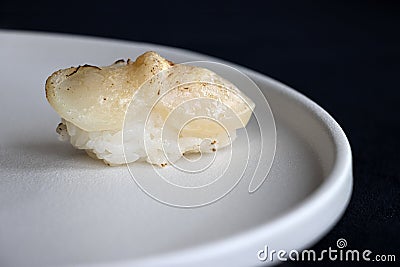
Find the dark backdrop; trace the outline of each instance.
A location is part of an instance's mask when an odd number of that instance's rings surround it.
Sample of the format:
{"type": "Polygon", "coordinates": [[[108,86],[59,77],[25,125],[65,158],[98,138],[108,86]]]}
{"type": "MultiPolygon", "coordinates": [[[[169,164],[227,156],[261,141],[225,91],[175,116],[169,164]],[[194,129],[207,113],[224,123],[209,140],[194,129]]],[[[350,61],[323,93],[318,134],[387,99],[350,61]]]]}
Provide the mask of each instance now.
{"type": "MultiPolygon", "coordinates": [[[[341,124],[349,139],[352,147],[354,160],[354,192],[348,209],[336,227],[313,248],[318,251],[336,246],[336,240],[341,237],[346,238],[350,249],[369,249],[376,253],[395,254],[400,262],[400,184],[399,139],[400,18],[400,5],[395,1],[266,1],[258,3],[250,1],[209,2],[205,1],[131,1],[127,3],[116,1],[85,3],[79,1],[21,2],[9,0],[0,0],[0,28],[48,31],[92,35],[155,43],[185,48],[222,58],[251,68],[284,82],[306,95],[326,109],[341,124]]],[[[339,262],[331,264],[344,265],[339,262]]]]}

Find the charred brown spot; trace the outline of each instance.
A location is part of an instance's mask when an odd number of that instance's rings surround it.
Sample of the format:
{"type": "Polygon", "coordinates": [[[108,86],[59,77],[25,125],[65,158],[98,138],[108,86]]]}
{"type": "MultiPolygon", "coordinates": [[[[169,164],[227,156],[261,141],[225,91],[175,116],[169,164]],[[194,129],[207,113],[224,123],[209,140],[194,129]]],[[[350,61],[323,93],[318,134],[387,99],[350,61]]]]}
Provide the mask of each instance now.
{"type": "Polygon", "coordinates": [[[157,93],[157,95],[160,95],[160,88],[157,93]]]}
{"type": "Polygon", "coordinates": [[[212,151],[215,152],[217,150],[214,148],[212,148],[212,151]]]}
{"type": "Polygon", "coordinates": [[[94,68],[100,70],[102,69],[100,67],[87,64],[86,64],[82,66],[82,68],[89,67],[90,68],[94,68]]]}
{"type": "Polygon", "coordinates": [[[78,66],[72,73],[66,75],[66,77],[69,77],[78,72],[78,71],[81,67],[82,66],[78,66]]]}
{"type": "Polygon", "coordinates": [[[56,129],[56,132],[59,134],[61,134],[64,128],[62,128],[66,126],[62,123],[59,123],[56,129]]]}
{"type": "Polygon", "coordinates": [[[217,144],[215,143],[218,141],[214,140],[211,142],[211,145],[217,144]]]}
{"type": "Polygon", "coordinates": [[[127,64],[131,64],[132,62],[130,58],[127,59],[127,64]]]}
{"type": "Polygon", "coordinates": [[[87,64],[86,64],[82,66],[79,65],[74,71],[69,74],[66,75],[66,77],[69,77],[73,75],[78,72],[81,68],[94,68],[100,70],[102,69],[99,67],[87,64]]]}
{"type": "Polygon", "coordinates": [[[175,64],[171,61],[167,60],[167,61],[170,66],[174,66],[175,64]]]}
{"type": "Polygon", "coordinates": [[[120,59],[116,61],[115,60],[114,64],[125,63],[125,60],[124,59],[120,59]]]}
{"type": "Polygon", "coordinates": [[[160,166],[163,167],[167,166],[167,163],[161,163],[160,166]]]}

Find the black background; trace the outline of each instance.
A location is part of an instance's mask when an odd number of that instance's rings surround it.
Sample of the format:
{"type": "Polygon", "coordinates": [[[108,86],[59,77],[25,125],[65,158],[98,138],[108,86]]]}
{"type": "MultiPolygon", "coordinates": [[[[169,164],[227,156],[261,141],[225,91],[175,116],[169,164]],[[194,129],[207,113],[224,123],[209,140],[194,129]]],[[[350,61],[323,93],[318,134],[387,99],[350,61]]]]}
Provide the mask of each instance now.
{"type": "MultiPolygon", "coordinates": [[[[338,238],[345,238],[352,249],[370,249],[375,253],[394,254],[400,262],[400,169],[399,154],[400,46],[400,5],[395,1],[265,1],[261,2],[243,1],[216,2],[198,1],[131,1],[127,3],[116,1],[86,3],[77,1],[52,1],[47,3],[1,0],[0,5],[0,28],[48,31],[91,35],[163,44],[201,52],[249,67],[285,83],[306,95],[326,109],[342,126],[352,146],[354,161],[354,191],[349,207],[341,220],[330,233],[313,247],[318,251],[334,246],[338,238]]],[[[343,266],[340,262],[329,264],[343,266]]]]}

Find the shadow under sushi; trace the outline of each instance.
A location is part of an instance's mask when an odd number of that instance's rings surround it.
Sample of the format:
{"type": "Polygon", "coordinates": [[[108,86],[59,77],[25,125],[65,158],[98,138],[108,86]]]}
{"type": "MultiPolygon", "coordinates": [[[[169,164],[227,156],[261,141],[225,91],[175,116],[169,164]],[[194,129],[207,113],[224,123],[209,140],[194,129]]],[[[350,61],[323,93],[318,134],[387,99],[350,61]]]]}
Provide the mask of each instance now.
{"type": "Polygon", "coordinates": [[[70,144],[57,141],[41,141],[37,142],[17,143],[8,145],[5,147],[0,146],[0,153],[1,157],[0,161],[2,168],[11,169],[25,169],[31,172],[42,170],[59,170],[75,168],[76,169],[94,169],[105,168],[107,167],[102,161],[93,159],[88,156],[85,151],[74,149],[70,144]]]}

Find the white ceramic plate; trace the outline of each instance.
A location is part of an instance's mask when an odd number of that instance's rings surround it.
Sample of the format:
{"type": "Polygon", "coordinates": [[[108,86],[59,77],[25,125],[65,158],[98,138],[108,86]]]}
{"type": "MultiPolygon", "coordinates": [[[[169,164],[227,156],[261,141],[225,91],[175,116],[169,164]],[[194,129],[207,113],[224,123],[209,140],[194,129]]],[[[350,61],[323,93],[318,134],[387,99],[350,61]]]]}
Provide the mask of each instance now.
{"type": "Polygon", "coordinates": [[[178,49],[148,44],[63,35],[0,31],[0,124],[0,266],[7,266],[186,266],[254,266],[264,264],[257,259],[257,252],[266,245],[271,249],[300,249],[309,246],[321,238],[341,216],[350,198],[352,185],[352,168],[350,146],[341,128],[324,110],[302,95],[284,85],[256,72],[236,66],[254,80],[266,96],[274,114],[277,128],[277,150],[273,166],[265,183],[253,194],[248,193],[249,177],[244,177],[232,192],[216,203],[195,209],[174,208],[157,202],[142,192],[132,180],[126,167],[110,168],[73,149],[68,143],[58,142],[54,129],[60,119],[47,103],[44,93],[44,81],[54,70],[84,63],[106,65],[120,58],[134,58],[146,50],[153,50],[176,62],[200,60],[222,61],[202,55],[178,49]]]}

